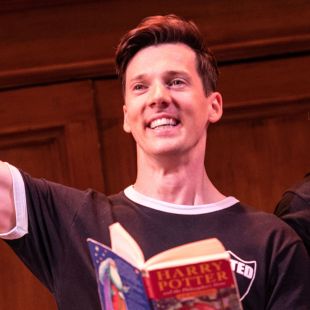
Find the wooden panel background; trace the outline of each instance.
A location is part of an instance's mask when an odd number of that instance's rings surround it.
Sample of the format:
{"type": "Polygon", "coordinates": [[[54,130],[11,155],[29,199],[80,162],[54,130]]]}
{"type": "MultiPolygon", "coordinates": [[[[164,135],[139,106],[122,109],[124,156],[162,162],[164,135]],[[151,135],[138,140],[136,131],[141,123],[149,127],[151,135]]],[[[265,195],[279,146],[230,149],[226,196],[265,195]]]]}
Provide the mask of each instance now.
{"type": "Polygon", "coordinates": [[[220,68],[222,74],[219,87],[224,97],[224,116],[222,122],[210,129],[206,163],[210,175],[227,194],[234,194],[242,200],[254,206],[266,211],[272,212],[284,189],[288,188],[295,180],[301,179],[306,172],[310,171],[309,141],[310,137],[310,122],[309,118],[310,104],[309,74],[310,70],[310,57],[305,55],[300,56],[265,60],[258,63],[237,63],[220,68]],[[223,163],[220,167],[217,163],[223,163]]]}
{"type": "Polygon", "coordinates": [[[142,4],[137,0],[128,1],[124,0],[108,1],[78,1],[74,4],[70,4],[71,0],[63,1],[64,5],[60,5],[61,0],[57,0],[55,6],[51,0],[36,1],[32,0],[16,0],[11,5],[14,9],[9,10],[10,4],[0,6],[0,14],[2,6],[0,37],[0,49],[1,53],[0,72],[0,85],[4,87],[88,77],[114,75],[113,54],[121,33],[134,26],[144,17],[150,15],[174,13],[192,19],[199,24],[210,45],[216,53],[221,62],[247,59],[292,53],[308,52],[310,48],[309,19],[310,3],[306,0],[298,0],[248,1],[242,0],[232,1],[228,0],[214,1],[196,0],[194,4],[191,0],[175,1],[169,1],[159,0],[142,4]]]}
{"type": "MultiPolygon", "coordinates": [[[[101,169],[100,154],[91,83],[83,82],[29,88],[16,90],[4,91],[0,93],[0,109],[1,113],[0,132],[0,158],[11,163],[35,176],[45,178],[83,189],[91,187],[104,191],[101,169]]],[[[55,309],[54,301],[48,292],[42,286],[19,261],[8,247],[1,241],[0,246],[0,309],[55,309]]]]}
{"type": "MultiPolygon", "coordinates": [[[[200,27],[218,58],[221,72],[219,88],[224,98],[224,115],[221,122],[210,127],[208,138],[206,166],[212,180],[226,195],[235,195],[243,201],[260,209],[271,212],[284,189],[310,170],[309,144],[310,134],[310,2],[306,0],[238,1],[225,0],[219,1],[156,1],[144,3],[136,0],[95,1],[77,0],[16,0],[0,2],[0,157],[35,175],[81,188],[93,187],[108,194],[117,192],[134,181],[136,168],[134,141],[122,129],[122,97],[119,83],[114,75],[113,56],[120,35],[148,15],[174,13],[194,20],[200,27]]],[[[18,261],[4,243],[0,243],[0,309],[57,309],[49,294],[18,261]]]]}

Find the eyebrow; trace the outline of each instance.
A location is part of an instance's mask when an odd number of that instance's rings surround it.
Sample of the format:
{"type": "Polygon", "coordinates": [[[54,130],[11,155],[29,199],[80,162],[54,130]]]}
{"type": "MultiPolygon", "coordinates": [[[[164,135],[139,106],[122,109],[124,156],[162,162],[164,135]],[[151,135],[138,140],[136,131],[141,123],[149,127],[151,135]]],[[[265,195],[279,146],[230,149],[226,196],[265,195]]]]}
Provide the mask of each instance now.
{"type": "Polygon", "coordinates": [[[147,75],[145,74],[140,74],[136,76],[135,76],[129,80],[127,81],[131,83],[137,81],[143,80],[147,75]]]}

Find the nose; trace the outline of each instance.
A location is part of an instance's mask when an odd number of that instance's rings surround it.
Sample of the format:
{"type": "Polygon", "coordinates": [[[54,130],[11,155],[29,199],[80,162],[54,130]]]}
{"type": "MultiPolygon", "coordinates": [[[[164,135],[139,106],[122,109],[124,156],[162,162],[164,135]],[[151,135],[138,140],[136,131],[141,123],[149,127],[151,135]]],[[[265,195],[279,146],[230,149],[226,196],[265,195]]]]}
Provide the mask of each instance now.
{"type": "Polygon", "coordinates": [[[151,88],[148,99],[148,104],[153,107],[156,106],[164,107],[168,105],[169,105],[170,99],[170,93],[168,88],[164,84],[160,83],[155,83],[151,88]]]}

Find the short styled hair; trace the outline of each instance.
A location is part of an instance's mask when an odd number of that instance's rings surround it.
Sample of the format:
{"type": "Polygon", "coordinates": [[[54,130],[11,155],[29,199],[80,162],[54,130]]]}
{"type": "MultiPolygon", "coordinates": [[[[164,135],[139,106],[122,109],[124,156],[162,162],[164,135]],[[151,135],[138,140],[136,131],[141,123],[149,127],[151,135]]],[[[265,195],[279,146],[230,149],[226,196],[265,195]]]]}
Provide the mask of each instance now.
{"type": "Polygon", "coordinates": [[[135,28],[126,33],[122,38],[117,48],[115,60],[116,64],[116,71],[122,83],[124,91],[126,81],[125,77],[127,67],[131,59],[142,49],[150,46],[168,43],[183,43],[190,47],[196,54],[196,61],[197,71],[202,81],[205,94],[207,95],[216,90],[217,82],[219,73],[215,57],[207,46],[203,37],[195,23],[184,19],[175,15],[170,14],[163,16],[151,16],[146,18],[135,28]]]}

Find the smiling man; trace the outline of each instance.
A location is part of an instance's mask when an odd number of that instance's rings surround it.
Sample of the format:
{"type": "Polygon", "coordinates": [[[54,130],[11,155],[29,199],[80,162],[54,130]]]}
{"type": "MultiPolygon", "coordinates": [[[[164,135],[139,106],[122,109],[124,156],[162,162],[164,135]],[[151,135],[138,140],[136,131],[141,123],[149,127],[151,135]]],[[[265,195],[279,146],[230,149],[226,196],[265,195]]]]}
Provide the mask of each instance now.
{"type": "Polygon", "coordinates": [[[202,81],[197,71],[196,54],[190,47],[182,43],[166,43],[144,48],[138,52],[128,65],[126,72],[124,116],[124,128],[125,132],[131,132],[137,144],[138,176],[135,185],[136,190],[151,197],[174,203],[190,205],[215,202],[225,198],[211,184],[204,169],[204,160],[208,123],[218,121],[222,114],[222,97],[217,91],[206,95],[202,81]],[[153,186],[149,186],[145,180],[152,179],[153,186]],[[187,179],[193,181],[188,183],[187,179]]]}
{"type": "Polygon", "coordinates": [[[220,239],[231,255],[232,267],[235,272],[244,309],[302,310],[309,309],[310,265],[303,243],[289,227],[273,215],[255,211],[244,206],[234,197],[226,197],[216,189],[208,177],[204,164],[208,125],[222,118],[222,97],[216,90],[218,70],[214,59],[195,24],[172,15],[149,17],[123,37],[117,49],[116,58],[117,71],[123,84],[124,100],[124,130],[134,136],[137,148],[137,177],[135,183],[120,193],[109,197],[101,193],[90,191],[85,192],[33,178],[9,164],[1,163],[0,168],[0,234],[34,273],[50,290],[55,296],[59,309],[100,309],[95,276],[86,243],[86,238],[93,238],[110,246],[109,227],[113,222],[120,222],[139,244],[147,258],[159,252],[181,244],[211,237],[220,239]]]}

